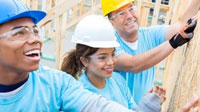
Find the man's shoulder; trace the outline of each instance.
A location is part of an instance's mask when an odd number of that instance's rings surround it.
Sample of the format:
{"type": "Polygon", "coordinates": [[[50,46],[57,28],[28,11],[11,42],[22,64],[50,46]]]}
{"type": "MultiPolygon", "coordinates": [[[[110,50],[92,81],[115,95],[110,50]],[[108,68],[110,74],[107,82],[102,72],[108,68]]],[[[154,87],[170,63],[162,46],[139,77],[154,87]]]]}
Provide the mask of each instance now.
{"type": "Polygon", "coordinates": [[[65,73],[61,71],[56,69],[50,68],[47,66],[43,66],[45,65],[40,64],[38,70],[34,71],[37,73],[42,73],[55,74],[62,74],[65,73]]]}
{"type": "Polygon", "coordinates": [[[35,80],[37,80],[46,85],[47,84],[51,85],[52,86],[56,86],[61,87],[58,85],[60,85],[64,84],[64,83],[65,82],[69,82],[67,83],[65,83],[66,85],[67,84],[67,85],[74,82],[75,80],[72,76],[66,73],[59,70],[53,69],[46,66],[44,66],[40,64],[40,65],[39,69],[35,71],[30,74],[35,80]]]}
{"type": "Polygon", "coordinates": [[[57,79],[61,78],[63,78],[66,77],[64,78],[70,77],[72,76],[62,71],[56,69],[50,68],[41,64],[40,65],[38,69],[39,70],[34,71],[33,73],[38,76],[40,77],[53,78],[59,78],[57,79]]]}
{"type": "Polygon", "coordinates": [[[153,31],[159,31],[161,29],[166,29],[170,26],[168,25],[152,25],[154,26],[145,27],[141,27],[139,28],[139,32],[153,31]]]}

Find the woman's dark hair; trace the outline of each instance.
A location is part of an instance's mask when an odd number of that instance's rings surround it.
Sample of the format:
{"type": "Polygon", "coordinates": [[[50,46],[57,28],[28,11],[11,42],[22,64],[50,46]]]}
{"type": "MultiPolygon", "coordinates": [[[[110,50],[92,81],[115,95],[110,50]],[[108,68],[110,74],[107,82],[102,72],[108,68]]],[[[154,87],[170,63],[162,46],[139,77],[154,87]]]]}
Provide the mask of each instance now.
{"type": "Polygon", "coordinates": [[[77,44],[76,47],[76,49],[74,49],[67,53],[66,54],[64,58],[63,62],[61,66],[61,70],[67,73],[72,75],[73,77],[77,79],[79,76],[80,75],[82,74],[82,70],[84,66],[81,61],[80,58],[81,57],[87,58],[89,56],[95,53],[98,49],[99,48],[93,48],[85,45],[79,44],[77,44]]]}

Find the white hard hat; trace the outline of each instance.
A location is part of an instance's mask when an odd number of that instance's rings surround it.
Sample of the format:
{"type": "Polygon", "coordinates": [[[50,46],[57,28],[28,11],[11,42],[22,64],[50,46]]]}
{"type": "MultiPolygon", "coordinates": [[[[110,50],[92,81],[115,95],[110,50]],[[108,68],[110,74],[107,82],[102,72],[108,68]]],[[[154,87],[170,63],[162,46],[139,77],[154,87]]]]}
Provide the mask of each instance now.
{"type": "Polygon", "coordinates": [[[118,47],[119,45],[119,44],[116,40],[116,39],[115,35],[114,30],[111,23],[106,19],[103,16],[99,15],[91,15],[89,16],[88,16],[83,19],[77,24],[74,34],[72,38],[72,42],[74,42],[80,44],[86,45],[95,48],[107,48],[118,47]]]}

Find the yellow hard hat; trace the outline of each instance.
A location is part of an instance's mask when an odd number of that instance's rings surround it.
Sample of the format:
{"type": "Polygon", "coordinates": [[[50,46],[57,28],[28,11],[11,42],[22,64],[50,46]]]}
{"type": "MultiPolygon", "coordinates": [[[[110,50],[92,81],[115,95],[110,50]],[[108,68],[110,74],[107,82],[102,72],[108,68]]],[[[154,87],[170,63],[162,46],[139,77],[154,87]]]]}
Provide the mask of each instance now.
{"type": "Polygon", "coordinates": [[[116,10],[122,7],[127,4],[132,2],[136,0],[101,0],[101,6],[104,17],[105,16],[111,12],[116,10]]]}

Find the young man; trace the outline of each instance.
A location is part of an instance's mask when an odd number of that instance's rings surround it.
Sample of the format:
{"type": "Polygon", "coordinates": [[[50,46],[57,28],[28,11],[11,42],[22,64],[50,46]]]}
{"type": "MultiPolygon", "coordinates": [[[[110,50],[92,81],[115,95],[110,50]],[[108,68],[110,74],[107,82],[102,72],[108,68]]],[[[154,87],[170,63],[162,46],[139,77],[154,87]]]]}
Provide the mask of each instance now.
{"type": "Polygon", "coordinates": [[[136,6],[133,0],[101,0],[102,9],[103,11],[103,15],[108,17],[113,26],[116,30],[116,35],[117,39],[120,44],[120,47],[116,48],[116,53],[118,57],[115,69],[121,73],[126,80],[131,91],[135,99],[136,103],[138,103],[144,94],[148,89],[152,87],[154,79],[155,67],[153,66],[165,58],[176,48],[189,41],[190,40],[185,38],[192,37],[191,34],[185,35],[182,30],[182,35],[184,38],[179,39],[180,35],[175,37],[173,37],[187,22],[190,18],[196,14],[199,8],[200,4],[200,0],[193,0],[191,4],[187,10],[182,18],[175,24],[168,26],[166,25],[154,26],[146,28],[139,28],[139,17],[136,6]],[[173,44],[176,43],[176,45],[173,44]]]}

